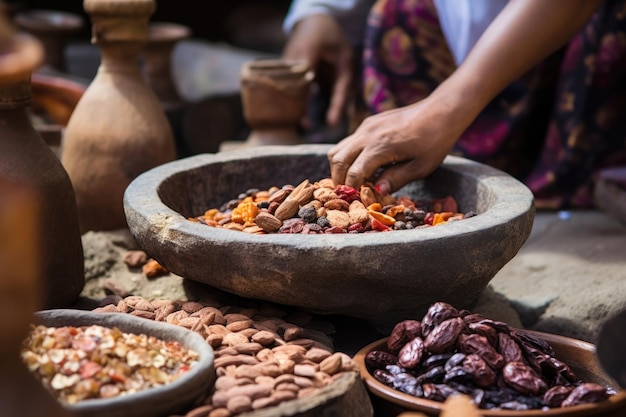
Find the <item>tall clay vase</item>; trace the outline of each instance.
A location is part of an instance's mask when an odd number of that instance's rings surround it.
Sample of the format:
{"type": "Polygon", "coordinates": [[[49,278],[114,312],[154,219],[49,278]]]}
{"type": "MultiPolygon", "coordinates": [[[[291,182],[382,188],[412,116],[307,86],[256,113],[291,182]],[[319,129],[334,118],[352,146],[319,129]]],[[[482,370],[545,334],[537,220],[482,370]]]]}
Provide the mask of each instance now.
{"type": "Polygon", "coordinates": [[[289,61],[278,59],[259,59],[244,63],[241,72],[241,95],[244,117],[251,130],[249,135],[245,142],[245,146],[274,145],[295,145],[305,143],[297,130],[306,113],[309,100],[313,73],[305,63],[289,61]]]}
{"type": "MultiPolygon", "coordinates": [[[[58,158],[34,128],[27,110],[32,103],[31,72],[42,62],[43,50],[40,43],[30,35],[14,35],[8,42],[0,42],[0,179],[27,185],[34,189],[41,208],[35,221],[38,225],[38,236],[41,249],[38,259],[42,269],[39,304],[46,308],[66,307],[75,301],[84,287],[84,259],[75,196],[70,179],[58,158]]],[[[0,277],[10,276],[11,271],[1,270],[0,277]]]]}
{"type": "Polygon", "coordinates": [[[147,38],[149,18],[156,8],[153,0],[84,0],[84,8],[91,18],[92,26],[92,43],[98,44],[101,54],[101,62],[96,75],[77,104],[66,127],[61,159],[72,181],[76,194],[81,231],[118,229],[127,227],[123,206],[123,196],[126,188],[135,177],[147,170],[176,158],[175,144],[172,131],[159,100],[143,79],[139,64],[139,52],[147,38]]]}

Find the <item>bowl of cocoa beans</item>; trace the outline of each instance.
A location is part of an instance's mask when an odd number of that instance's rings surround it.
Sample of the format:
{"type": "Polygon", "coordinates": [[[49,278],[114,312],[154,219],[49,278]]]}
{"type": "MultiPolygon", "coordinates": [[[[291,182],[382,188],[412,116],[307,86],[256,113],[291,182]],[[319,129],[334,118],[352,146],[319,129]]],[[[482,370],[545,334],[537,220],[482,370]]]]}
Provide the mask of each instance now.
{"type": "Polygon", "coordinates": [[[423,313],[430,303],[441,300],[457,305],[468,305],[475,301],[498,271],[515,256],[531,231],[535,211],[533,195],[524,184],[500,170],[463,158],[451,156],[428,178],[411,183],[391,195],[380,195],[370,182],[357,189],[332,183],[327,155],[331,145],[309,144],[290,146],[265,146],[192,156],[161,165],[138,176],[125,190],[124,207],[129,229],[140,247],[171,273],[247,298],[263,300],[300,308],[317,314],[337,314],[368,320],[380,326],[423,313]]]}
{"type": "Polygon", "coordinates": [[[154,321],[128,314],[105,312],[96,312],[73,309],[50,309],[36,312],[27,337],[22,344],[20,355],[23,362],[37,381],[67,410],[69,415],[78,417],[135,416],[155,417],[168,415],[183,411],[195,402],[203,398],[215,382],[214,351],[200,335],[188,329],[168,323],[154,321]]]}
{"type": "Polygon", "coordinates": [[[590,343],[562,336],[512,327],[505,323],[457,308],[445,302],[436,302],[431,305],[423,317],[398,321],[387,337],[369,344],[358,351],[354,358],[368,389],[377,416],[394,416],[405,411],[417,411],[430,415],[439,415],[446,400],[455,395],[467,395],[483,416],[505,417],[554,416],[621,416],[626,414],[626,394],[612,378],[603,371],[597,360],[595,346],[590,343]]]}

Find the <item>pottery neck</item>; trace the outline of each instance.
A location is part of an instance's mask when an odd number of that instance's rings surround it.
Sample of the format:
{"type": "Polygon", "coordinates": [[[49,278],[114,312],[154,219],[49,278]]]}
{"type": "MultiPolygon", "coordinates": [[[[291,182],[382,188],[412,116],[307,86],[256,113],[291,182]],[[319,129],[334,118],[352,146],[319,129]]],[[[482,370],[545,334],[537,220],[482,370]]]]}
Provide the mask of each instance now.
{"type": "Polygon", "coordinates": [[[98,72],[114,74],[121,74],[141,78],[141,74],[138,60],[139,52],[142,42],[107,42],[99,44],[101,55],[101,63],[98,72]]]}
{"type": "Polygon", "coordinates": [[[32,105],[33,102],[32,91],[30,80],[30,74],[24,74],[22,80],[18,79],[13,82],[4,83],[0,74],[0,110],[5,110],[24,109],[32,105]]]}
{"type": "Polygon", "coordinates": [[[30,80],[32,72],[41,62],[43,54],[43,50],[39,42],[29,35],[16,35],[10,42],[10,46],[7,46],[6,50],[0,51],[0,99],[0,110],[24,108],[32,105],[32,89],[30,80]]]}

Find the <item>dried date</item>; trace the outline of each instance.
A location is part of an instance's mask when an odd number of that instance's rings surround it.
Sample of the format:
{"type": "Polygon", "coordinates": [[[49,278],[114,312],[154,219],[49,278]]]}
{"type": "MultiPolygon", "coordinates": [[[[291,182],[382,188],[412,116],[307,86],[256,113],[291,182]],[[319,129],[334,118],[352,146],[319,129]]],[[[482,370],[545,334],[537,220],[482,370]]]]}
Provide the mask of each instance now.
{"type": "Polygon", "coordinates": [[[568,365],[554,356],[554,351],[550,344],[532,334],[510,326],[506,323],[494,320],[463,310],[459,311],[449,304],[441,302],[432,305],[421,320],[407,320],[397,323],[387,342],[388,356],[378,356],[376,361],[387,363],[383,368],[376,369],[375,360],[366,361],[368,368],[381,382],[405,393],[437,401],[444,401],[447,397],[456,393],[462,393],[471,397],[476,405],[482,409],[520,410],[544,409],[548,407],[560,407],[602,401],[613,393],[600,385],[580,382],[568,365]],[[397,361],[394,365],[389,363],[397,351],[397,361]]]}
{"type": "Polygon", "coordinates": [[[414,338],[422,336],[421,323],[416,320],[403,320],[394,326],[387,342],[387,347],[390,352],[394,353],[398,353],[405,344],[414,338]]]}
{"type": "Polygon", "coordinates": [[[582,383],[574,388],[567,398],[562,402],[561,407],[569,407],[581,404],[590,403],[601,401],[609,397],[609,395],[606,388],[596,383],[582,383]]]}
{"type": "Polygon", "coordinates": [[[424,341],[424,345],[429,352],[434,353],[442,353],[456,345],[458,339],[465,327],[463,320],[459,317],[449,319],[445,320],[436,326],[428,335],[424,341]]]}
{"type": "Polygon", "coordinates": [[[386,366],[396,364],[398,361],[398,356],[389,352],[381,351],[369,351],[365,358],[365,362],[367,366],[374,369],[379,368],[385,368],[386,366]]]}
{"type": "Polygon", "coordinates": [[[504,357],[493,348],[486,337],[476,334],[464,334],[459,337],[459,347],[461,351],[467,354],[477,354],[484,359],[491,368],[496,369],[500,369],[505,363],[504,357]]]}
{"type": "Polygon", "coordinates": [[[517,343],[507,334],[503,333],[498,333],[498,350],[504,358],[505,362],[524,362],[524,355],[521,349],[517,343]]]}
{"type": "Polygon", "coordinates": [[[552,387],[544,394],[543,399],[543,404],[549,407],[560,407],[564,400],[567,398],[574,388],[573,386],[556,385],[552,387]]]}
{"type": "Polygon", "coordinates": [[[414,368],[418,366],[423,356],[425,344],[423,340],[419,337],[415,337],[402,348],[398,354],[398,364],[403,367],[410,369],[414,368]]]}
{"type": "Polygon", "coordinates": [[[546,384],[534,370],[526,364],[521,362],[509,362],[502,368],[502,373],[504,381],[515,390],[523,394],[537,395],[546,391],[548,387],[546,384]]]}
{"type": "Polygon", "coordinates": [[[438,325],[447,319],[459,317],[459,313],[457,309],[448,303],[442,302],[437,302],[430,306],[427,311],[421,322],[422,332],[422,337],[427,337],[430,332],[438,325]]]}
{"type": "Polygon", "coordinates": [[[470,354],[463,360],[462,367],[475,383],[480,387],[484,388],[488,387],[494,383],[496,379],[496,374],[479,355],[474,354],[470,354]]]}

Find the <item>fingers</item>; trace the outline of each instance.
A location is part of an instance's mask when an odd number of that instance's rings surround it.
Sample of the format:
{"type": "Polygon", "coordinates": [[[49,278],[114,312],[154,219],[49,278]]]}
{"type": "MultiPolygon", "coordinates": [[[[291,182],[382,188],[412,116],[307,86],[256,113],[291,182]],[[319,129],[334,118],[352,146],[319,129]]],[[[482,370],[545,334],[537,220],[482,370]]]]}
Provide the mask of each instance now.
{"type": "Polygon", "coordinates": [[[352,187],[357,188],[374,176],[375,173],[382,167],[394,162],[394,158],[391,153],[378,150],[378,146],[363,147],[356,134],[348,137],[335,146],[329,151],[328,156],[331,172],[331,177],[336,184],[344,184],[352,187]]]}
{"type": "Polygon", "coordinates": [[[378,192],[382,194],[389,194],[396,191],[403,186],[419,178],[419,170],[415,161],[410,161],[391,165],[383,170],[375,181],[375,185],[378,192]]]}
{"type": "Polygon", "coordinates": [[[346,147],[345,142],[350,138],[347,138],[329,150],[328,155],[327,154],[330,166],[331,177],[336,185],[345,184],[346,175],[352,163],[359,151],[355,149],[352,156],[345,151],[351,149],[350,147],[346,147]]]}

